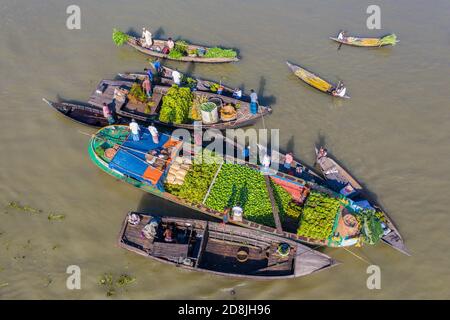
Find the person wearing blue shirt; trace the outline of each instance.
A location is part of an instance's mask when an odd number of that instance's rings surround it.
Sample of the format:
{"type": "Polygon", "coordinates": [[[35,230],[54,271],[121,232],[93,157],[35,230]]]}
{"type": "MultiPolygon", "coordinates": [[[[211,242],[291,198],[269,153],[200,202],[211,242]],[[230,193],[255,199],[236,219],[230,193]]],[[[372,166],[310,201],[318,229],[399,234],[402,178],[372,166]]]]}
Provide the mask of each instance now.
{"type": "Polygon", "coordinates": [[[153,71],[152,73],[151,69],[149,69],[145,68],[144,70],[149,78],[150,82],[153,82],[153,71]]]}
{"type": "Polygon", "coordinates": [[[161,68],[161,63],[159,59],[157,59],[154,63],[153,61],[153,66],[156,72],[159,73],[161,68]]]}

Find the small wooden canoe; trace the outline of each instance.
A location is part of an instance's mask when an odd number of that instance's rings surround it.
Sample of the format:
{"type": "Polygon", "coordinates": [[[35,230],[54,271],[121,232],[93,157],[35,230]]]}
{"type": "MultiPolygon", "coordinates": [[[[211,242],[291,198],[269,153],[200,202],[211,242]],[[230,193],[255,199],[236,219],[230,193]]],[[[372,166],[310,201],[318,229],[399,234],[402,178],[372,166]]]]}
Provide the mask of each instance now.
{"type": "Polygon", "coordinates": [[[319,150],[316,146],[315,150],[316,154],[316,161],[323,175],[328,181],[328,186],[336,192],[340,192],[346,185],[350,184],[355,191],[354,196],[350,195],[348,197],[355,201],[361,201],[365,200],[369,202],[372,207],[382,212],[386,219],[386,223],[387,227],[390,231],[381,238],[388,245],[407,255],[410,255],[405,245],[402,237],[393,222],[385,212],[376,204],[369,200],[367,193],[359,182],[354,178],[340,165],[333,159],[328,156],[329,155],[319,157],[319,150]]]}
{"type": "MultiPolygon", "coordinates": [[[[169,54],[165,54],[161,52],[164,47],[167,46],[167,40],[161,40],[153,39],[153,45],[150,49],[142,46],[139,39],[131,36],[129,36],[127,44],[141,52],[148,55],[155,57],[177,61],[188,62],[213,63],[224,63],[240,61],[238,57],[230,58],[210,58],[198,56],[193,57],[191,56],[185,56],[178,58],[170,58],[169,54]]],[[[210,48],[197,45],[188,44],[188,50],[206,49],[206,51],[210,48]]]]}
{"type": "Polygon", "coordinates": [[[103,117],[102,109],[86,105],[64,102],[53,102],[43,98],[43,101],[61,114],[78,123],[92,127],[103,127],[108,125],[107,119],[103,117]]]}
{"type": "MultiPolygon", "coordinates": [[[[311,72],[297,65],[292,64],[288,62],[286,62],[289,68],[296,76],[309,85],[314,88],[318,90],[333,96],[333,90],[335,90],[336,86],[311,72]]],[[[347,94],[341,98],[350,98],[347,94]]]]}
{"type": "MultiPolygon", "coordinates": [[[[198,91],[214,93],[217,93],[217,90],[210,89],[214,86],[220,85],[223,89],[222,96],[231,97],[232,99],[233,95],[234,89],[230,87],[214,81],[206,80],[195,77],[194,79],[197,81],[196,88],[194,88],[198,91]]],[[[160,82],[159,84],[163,85],[172,86],[174,83],[172,77],[172,72],[175,70],[165,66],[161,66],[162,71],[160,75],[160,82]]],[[[141,72],[131,73],[133,72],[128,72],[124,73],[118,73],[119,78],[128,80],[133,81],[137,80],[142,81],[146,76],[146,74],[141,72]]],[[[241,100],[246,102],[250,102],[250,96],[247,94],[243,94],[241,100]]]]}
{"type": "Polygon", "coordinates": [[[126,217],[119,234],[118,242],[119,246],[142,256],[192,271],[199,271],[224,276],[258,279],[280,279],[304,276],[335,266],[337,262],[328,256],[296,242],[261,232],[231,225],[199,220],[179,218],[131,212],[126,217]],[[133,225],[127,220],[131,213],[139,216],[139,223],[133,225]],[[167,228],[171,230],[172,235],[170,239],[166,239],[164,233],[167,228]]]}
{"type": "Polygon", "coordinates": [[[343,38],[342,40],[335,37],[330,37],[330,39],[339,43],[348,45],[352,46],[363,47],[381,47],[390,45],[394,45],[399,42],[396,38],[395,34],[391,34],[380,38],[368,38],[349,36],[343,38]]]}

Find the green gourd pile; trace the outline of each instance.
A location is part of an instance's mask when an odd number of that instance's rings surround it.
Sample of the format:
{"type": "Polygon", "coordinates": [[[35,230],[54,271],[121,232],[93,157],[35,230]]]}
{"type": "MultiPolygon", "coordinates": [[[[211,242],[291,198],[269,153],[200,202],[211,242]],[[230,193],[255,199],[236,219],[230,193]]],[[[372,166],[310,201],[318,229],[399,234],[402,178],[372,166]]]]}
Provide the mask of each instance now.
{"type": "Polygon", "coordinates": [[[186,123],[189,119],[189,115],[191,107],[193,103],[194,96],[189,88],[185,87],[180,87],[174,84],[168,91],[166,95],[163,98],[163,102],[161,107],[161,111],[159,116],[159,120],[166,123],[172,123],[179,124],[186,123]]]}
{"type": "Polygon", "coordinates": [[[324,240],[331,236],[333,231],[334,222],[340,206],[339,200],[332,198],[325,194],[312,190],[302,211],[299,228],[296,233],[300,236],[318,240],[324,240]]]}

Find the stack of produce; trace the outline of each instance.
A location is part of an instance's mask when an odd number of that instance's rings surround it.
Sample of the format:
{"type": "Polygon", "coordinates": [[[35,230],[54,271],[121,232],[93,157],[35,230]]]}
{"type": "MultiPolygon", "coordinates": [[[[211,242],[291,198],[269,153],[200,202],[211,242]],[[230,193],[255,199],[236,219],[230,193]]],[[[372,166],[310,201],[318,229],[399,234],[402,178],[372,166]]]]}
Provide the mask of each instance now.
{"type": "Polygon", "coordinates": [[[202,203],[211,184],[215,174],[219,168],[219,164],[222,159],[213,155],[209,150],[203,150],[202,159],[196,158],[191,168],[185,176],[183,184],[170,184],[166,181],[165,187],[166,191],[181,198],[196,204],[202,203]]]}
{"type": "Polygon", "coordinates": [[[166,123],[173,123],[180,124],[188,122],[189,115],[193,102],[194,97],[190,89],[185,87],[181,88],[174,84],[168,91],[166,95],[163,98],[163,102],[161,107],[161,111],[159,116],[159,120],[166,123]]]}
{"type": "Polygon", "coordinates": [[[238,205],[242,207],[244,218],[251,221],[271,226],[275,226],[273,217],[271,204],[263,175],[258,171],[241,165],[231,164],[224,164],[216,180],[206,201],[207,206],[215,210],[220,211],[238,205]]]}
{"type": "Polygon", "coordinates": [[[170,168],[166,179],[166,183],[174,185],[182,185],[188,172],[192,167],[192,162],[190,158],[184,157],[179,157],[175,158],[170,168]]]}
{"type": "Polygon", "coordinates": [[[332,235],[335,219],[341,204],[338,199],[332,198],[326,194],[314,191],[312,190],[302,211],[299,227],[297,233],[300,236],[318,240],[324,240],[332,235]]]}

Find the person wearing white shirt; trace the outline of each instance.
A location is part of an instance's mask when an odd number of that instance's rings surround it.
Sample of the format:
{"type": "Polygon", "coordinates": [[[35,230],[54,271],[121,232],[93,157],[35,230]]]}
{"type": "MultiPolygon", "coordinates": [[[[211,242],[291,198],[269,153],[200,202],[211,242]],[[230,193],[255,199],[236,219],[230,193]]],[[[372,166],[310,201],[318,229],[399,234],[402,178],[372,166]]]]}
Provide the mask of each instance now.
{"type": "Polygon", "coordinates": [[[341,80],[336,87],[332,92],[333,96],[341,97],[345,97],[346,93],[346,88],[341,80]]]}
{"type": "Polygon", "coordinates": [[[156,144],[160,143],[159,142],[159,136],[157,128],[152,123],[149,127],[148,125],[148,129],[152,137],[153,142],[156,144]]]}
{"type": "Polygon", "coordinates": [[[139,125],[138,125],[134,119],[132,119],[131,124],[130,122],[129,126],[132,136],[133,141],[139,141],[140,139],[139,133],[140,129],[139,125]]]}
{"type": "Polygon", "coordinates": [[[242,90],[239,88],[238,88],[234,90],[233,94],[233,98],[237,99],[241,99],[242,97],[242,90]]]}
{"type": "Polygon", "coordinates": [[[180,85],[181,79],[181,74],[177,69],[172,72],[172,77],[175,84],[180,85]]]}
{"type": "Polygon", "coordinates": [[[150,48],[153,45],[152,34],[149,30],[146,30],[145,33],[145,39],[146,47],[150,48]]]}
{"type": "Polygon", "coordinates": [[[263,170],[267,172],[268,170],[269,172],[269,168],[271,163],[271,157],[266,153],[263,157],[262,161],[263,169],[263,170]]]}

